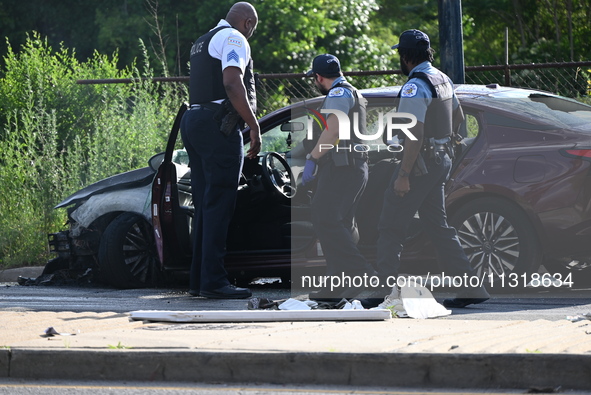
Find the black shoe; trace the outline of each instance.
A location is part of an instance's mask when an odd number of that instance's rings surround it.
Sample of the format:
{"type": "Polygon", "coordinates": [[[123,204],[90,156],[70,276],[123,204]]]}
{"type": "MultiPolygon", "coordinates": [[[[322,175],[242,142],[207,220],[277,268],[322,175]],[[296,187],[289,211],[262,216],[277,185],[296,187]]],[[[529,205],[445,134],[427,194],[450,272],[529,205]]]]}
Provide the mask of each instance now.
{"type": "Polygon", "coordinates": [[[478,304],[486,301],[490,298],[453,298],[451,299],[445,299],[442,303],[444,307],[449,308],[463,308],[469,305],[474,304],[478,304]]]}
{"type": "Polygon", "coordinates": [[[469,305],[474,304],[478,304],[484,302],[490,298],[489,294],[484,286],[480,286],[482,287],[466,288],[460,289],[455,298],[449,299],[445,299],[442,303],[444,307],[451,308],[463,308],[469,305]]]}
{"type": "Polygon", "coordinates": [[[208,298],[217,299],[241,299],[250,297],[252,294],[250,290],[246,288],[240,288],[230,284],[214,290],[209,291],[201,290],[200,292],[200,296],[208,298]]]}
{"type": "Polygon", "coordinates": [[[194,297],[200,296],[200,292],[199,290],[191,289],[187,292],[192,296],[196,296],[194,297]]]}

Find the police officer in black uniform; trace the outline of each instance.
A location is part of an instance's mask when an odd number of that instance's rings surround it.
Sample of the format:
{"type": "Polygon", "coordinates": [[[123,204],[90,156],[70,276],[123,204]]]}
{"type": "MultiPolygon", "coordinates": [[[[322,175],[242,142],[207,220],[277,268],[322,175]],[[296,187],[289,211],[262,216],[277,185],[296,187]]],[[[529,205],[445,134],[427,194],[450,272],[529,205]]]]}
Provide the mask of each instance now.
{"type": "Polygon", "coordinates": [[[346,80],[341,71],[339,59],[332,54],[324,54],[316,57],[313,61],[312,69],[307,73],[307,77],[313,77],[316,87],[326,96],[320,110],[337,110],[346,115],[350,122],[349,138],[343,138],[338,117],[335,113],[323,114],[326,118],[326,126],[321,131],[317,130],[306,161],[303,176],[303,185],[307,185],[316,179],[317,182],[311,204],[313,225],[320,242],[327,266],[326,275],[332,276],[339,281],[329,284],[311,297],[318,300],[339,300],[343,297],[353,297],[363,289],[346,280],[355,276],[374,275],[374,271],[357,248],[358,235],[354,215],[361,195],[366,185],[368,175],[367,156],[353,130],[354,112],[359,115],[358,129],[362,134],[365,127],[366,101],[360,93],[346,80]]]}
{"type": "MultiPolygon", "coordinates": [[[[418,30],[407,30],[399,37],[399,44],[392,46],[399,51],[402,72],[410,77],[402,88],[399,97],[398,112],[414,114],[418,122],[410,131],[417,140],[405,136],[402,160],[396,169],[385,193],[383,207],[379,223],[379,235],[377,253],[378,271],[383,282],[388,276],[397,277],[400,264],[400,256],[410,223],[417,211],[424,230],[432,241],[445,274],[453,276],[473,276],[475,272],[462,248],[454,228],[447,224],[444,196],[444,186],[450,174],[452,162],[450,157],[453,153],[450,140],[464,118],[451,79],[432,65],[433,54],[428,35],[418,30]]],[[[490,297],[484,287],[472,287],[464,283],[456,285],[460,288],[455,298],[444,300],[444,307],[461,307],[486,301],[490,297]]]]}
{"type": "Polygon", "coordinates": [[[190,109],[184,114],[181,125],[181,134],[190,160],[192,193],[195,210],[193,221],[193,253],[190,277],[190,295],[212,298],[245,298],[251,296],[250,289],[231,286],[224,267],[225,247],[228,228],[234,210],[239,179],[243,162],[243,142],[240,128],[243,121],[250,127],[250,147],[246,157],[256,158],[261,146],[260,129],[255,116],[256,106],[254,79],[250,49],[247,39],[251,37],[258,23],[258,17],[255,9],[250,3],[240,2],[233,5],[225,18],[220,21],[216,27],[198,39],[191,48],[190,67],[190,109]]]}

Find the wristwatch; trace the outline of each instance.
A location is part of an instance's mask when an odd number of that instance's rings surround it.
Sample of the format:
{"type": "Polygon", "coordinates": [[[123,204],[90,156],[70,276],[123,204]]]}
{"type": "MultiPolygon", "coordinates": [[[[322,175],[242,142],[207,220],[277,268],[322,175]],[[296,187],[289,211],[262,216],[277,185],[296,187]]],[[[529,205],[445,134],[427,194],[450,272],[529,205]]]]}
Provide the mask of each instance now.
{"type": "Polygon", "coordinates": [[[308,153],[306,156],[306,159],[311,161],[315,163],[319,162],[317,161],[319,160],[315,158],[310,154],[312,153],[308,153]]]}
{"type": "Polygon", "coordinates": [[[399,172],[399,176],[402,177],[406,178],[409,177],[410,174],[401,168],[399,172]]]}

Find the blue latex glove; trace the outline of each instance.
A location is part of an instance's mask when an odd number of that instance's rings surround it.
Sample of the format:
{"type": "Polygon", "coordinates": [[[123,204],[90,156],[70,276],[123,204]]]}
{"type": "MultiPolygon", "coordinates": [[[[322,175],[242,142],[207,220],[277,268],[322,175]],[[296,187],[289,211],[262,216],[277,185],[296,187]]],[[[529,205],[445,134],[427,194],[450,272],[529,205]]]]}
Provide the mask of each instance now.
{"type": "Polygon", "coordinates": [[[302,181],[302,185],[306,185],[314,180],[316,175],[317,165],[314,161],[308,159],[306,161],[303,173],[302,181]]]}

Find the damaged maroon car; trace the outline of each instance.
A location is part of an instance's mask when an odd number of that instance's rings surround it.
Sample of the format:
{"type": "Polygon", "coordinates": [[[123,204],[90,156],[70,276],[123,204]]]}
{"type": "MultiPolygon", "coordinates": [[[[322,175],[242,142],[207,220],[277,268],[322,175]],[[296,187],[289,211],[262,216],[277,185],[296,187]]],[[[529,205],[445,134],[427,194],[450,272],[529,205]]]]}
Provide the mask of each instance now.
{"type": "MultiPolygon", "coordinates": [[[[465,138],[458,147],[450,179],[446,186],[446,202],[449,221],[457,230],[462,244],[473,265],[482,274],[500,277],[511,274],[536,273],[543,268],[577,284],[590,279],[591,244],[591,107],[578,101],[539,91],[492,86],[459,85],[455,91],[467,116],[461,131],[465,138]]],[[[191,258],[191,228],[193,213],[188,159],[177,138],[179,120],[186,108],[183,104],[178,114],[165,152],[150,159],[148,167],[113,176],[82,189],[55,206],[68,209],[69,229],[50,236],[50,245],[62,267],[80,270],[92,269],[98,278],[117,287],[139,287],[163,284],[172,274],[188,270],[191,258]]],[[[279,277],[288,282],[292,266],[323,267],[322,252],[310,223],[309,208],[311,192],[298,186],[306,156],[301,143],[306,134],[308,109],[318,107],[320,99],[316,98],[275,111],[259,119],[264,149],[256,160],[245,160],[238,195],[238,199],[227,242],[226,268],[236,281],[262,277],[279,277]]],[[[383,115],[394,108],[399,86],[362,90],[368,101],[367,127],[370,162],[369,181],[357,214],[360,247],[369,260],[373,260],[381,198],[397,161],[376,132],[383,126],[383,115]]],[[[404,249],[402,271],[410,273],[437,273],[435,254],[420,228],[418,218],[404,249]]],[[[242,132],[248,142],[247,129],[242,132]]]]}

